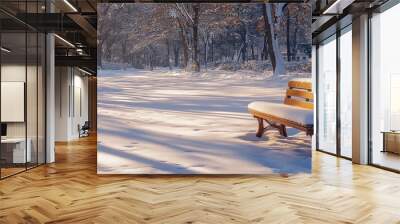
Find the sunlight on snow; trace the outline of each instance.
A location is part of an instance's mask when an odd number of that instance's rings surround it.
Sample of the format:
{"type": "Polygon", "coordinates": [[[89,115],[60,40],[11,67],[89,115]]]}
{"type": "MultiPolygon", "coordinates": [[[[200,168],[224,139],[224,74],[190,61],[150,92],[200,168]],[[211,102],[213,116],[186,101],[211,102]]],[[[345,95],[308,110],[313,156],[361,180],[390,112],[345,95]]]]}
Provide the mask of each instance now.
{"type": "MultiPolygon", "coordinates": [[[[293,129],[288,129],[290,137],[282,139],[276,131],[269,131],[261,138],[255,138],[256,122],[247,111],[247,104],[253,101],[260,101],[282,102],[287,82],[286,76],[280,79],[265,76],[261,82],[259,77],[252,79],[251,73],[212,71],[199,74],[164,70],[146,71],[139,70],[119,71],[101,71],[105,76],[99,76],[99,95],[98,106],[99,122],[98,173],[129,173],[133,174],[152,173],[197,173],[256,174],[309,172],[311,163],[310,138],[293,129]]],[[[306,74],[300,74],[296,77],[306,77],[306,74]]]]}

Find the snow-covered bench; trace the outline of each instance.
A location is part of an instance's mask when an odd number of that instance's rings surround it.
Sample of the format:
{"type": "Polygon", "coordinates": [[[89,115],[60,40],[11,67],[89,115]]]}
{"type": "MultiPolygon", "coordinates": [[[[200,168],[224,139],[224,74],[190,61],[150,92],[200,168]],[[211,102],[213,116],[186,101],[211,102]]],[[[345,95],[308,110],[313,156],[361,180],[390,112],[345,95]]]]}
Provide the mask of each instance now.
{"type": "Polygon", "coordinates": [[[306,132],[306,134],[311,136],[313,133],[313,101],[312,84],[310,79],[295,79],[288,82],[288,87],[283,104],[279,103],[263,102],[259,101],[253,102],[248,105],[248,110],[258,121],[258,130],[256,136],[261,137],[264,132],[268,127],[264,127],[264,120],[268,123],[270,127],[278,129],[281,135],[287,137],[286,125],[306,132]]]}

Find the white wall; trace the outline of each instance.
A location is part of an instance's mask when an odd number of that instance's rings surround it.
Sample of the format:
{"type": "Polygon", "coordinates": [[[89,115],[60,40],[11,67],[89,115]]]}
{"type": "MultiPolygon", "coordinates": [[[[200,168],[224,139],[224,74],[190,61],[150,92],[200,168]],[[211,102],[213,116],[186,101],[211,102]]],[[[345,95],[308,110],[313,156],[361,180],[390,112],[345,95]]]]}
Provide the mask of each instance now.
{"type": "Polygon", "coordinates": [[[21,65],[15,64],[3,64],[1,68],[2,70],[2,81],[18,81],[25,82],[25,77],[26,73],[25,68],[26,70],[25,64],[21,65]]]}
{"type": "Polygon", "coordinates": [[[68,96],[70,81],[70,69],[67,67],[56,67],[55,70],[55,128],[55,141],[68,141],[69,137],[68,132],[69,134],[69,122],[68,124],[69,118],[69,94],[68,96]]]}
{"type": "Polygon", "coordinates": [[[84,121],[88,121],[88,79],[86,76],[82,76],[82,72],[77,75],[76,74],[76,69],[75,71],[74,80],[74,84],[73,82],[75,93],[74,91],[75,96],[73,96],[75,101],[75,105],[73,109],[72,130],[72,135],[76,137],[80,136],[79,135],[77,127],[79,125],[83,126],[82,125],[86,122],[84,121]]]}
{"type": "Polygon", "coordinates": [[[69,141],[79,138],[78,125],[83,125],[88,119],[88,78],[81,72],[75,68],[69,67],[56,67],[55,98],[55,141],[69,141]]]}

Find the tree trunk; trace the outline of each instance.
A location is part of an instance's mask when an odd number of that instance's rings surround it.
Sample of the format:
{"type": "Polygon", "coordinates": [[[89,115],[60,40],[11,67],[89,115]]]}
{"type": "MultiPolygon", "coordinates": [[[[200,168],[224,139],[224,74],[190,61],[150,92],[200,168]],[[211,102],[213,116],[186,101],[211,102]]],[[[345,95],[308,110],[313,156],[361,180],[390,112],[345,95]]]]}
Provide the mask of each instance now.
{"type": "Polygon", "coordinates": [[[179,63],[179,46],[177,42],[175,40],[174,49],[174,66],[177,67],[178,67],[179,63]]]}
{"type": "Polygon", "coordinates": [[[287,42],[287,61],[291,61],[291,53],[290,36],[290,12],[288,6],[287,8],[287,32],[286,30],[287,38],[286,36],[287,42]]]}
{"type": "Polygon", "coordinates": [[[254,47],[254,44],[251,44],[251,48],[252,60],[253,60],[257,59],[255,57],[254,47]]]}
{"type": "Polygon", "coordinates": [[[243,43],[241,51],[242,62],[245,62],[247,58],[247,54],[246,56],[247,50],[247,30],[245,27],[243,31],[241,34],[242,41],[243,43]]]}
{"type": "Polygon", "coordinates": [[[144,61],[145,67],[144,65],[145,69],[149,68],[150,64],[149,54],[147,50],[145,50],[144,53],[144,61]]]}
{"type": "Polygon", "coordinates": [[[269,54],[274,71],[275,70],[276,64],[276,60],[272,46],[272,39],[274,38],[272,35],[271,28],[272,30],[272,21],[269,21],[269,19],[267,13],[267,8],[266,3],[263,3],[262,5],[264,22],[265,30],[265,38],[266,42],[264,46],[264,50],[266,50],[264,57],[267,54],[269,54]]]}
{"type": "Polygon", "coordinates": [[[126,53],[127,47],[127,41],[125,40],[123,41],[122,42],[122,47],[121,45],[122,49],[122,56],[121,54],[123,65],[124,63],[123,67],[124,65],[124,71],[126,68],[126,66],[125,66],[127,62],[127,58],[126,54],[128,53],[126,53]]]}
{"type": "Polygon", "coordinates": [[[274,26],[272,22],[272,9],[270,4],[266,3],[264,4],[263,5],[263,14],[265,26],[266,35],[267,39],[268,51],[273,69],[274,75],[278,75],[286,73],[285,72],[284,64],[282,56],[279,48],[279,44],[278,41],[275,36],[274,30],[274,26]]]}
{"type": "Polygon", "coordinates": [[[167,55],[167,63],[170,71],[171,69],[172,71],[172,66],[170,60],[170,43],[168,38],[166,39],[167,55]]]}
{"type": "Polygon", "coordinates": [[[268,58],[268,52],[267,48],[268,50],[267,39],[267,35],[265,34],[264,36],[263,47],[261,55],[261,60],[267,60],[268,58]]]}
{"type": "Polygon", "coordinates": [[[150,52],[149,57],[149,63],[150,69],[152,72],[154,68],[153,67],[153,56],[152,52],[150,52]]]}
{"type": "Polygon", "coordinates": [[[106,62],[111,62],[112,54],[111,56],[112,50],[111,51],[112,47],[112,44],[107,44],[105,45],[109,48],[108,49],[104,49],[104,57],[106,60],[106,62]]]}
{"type": "Polygon", "coordinates": [[[186,69],[188,64],[189,58],[189,51],[188,42],[186,34],[184,27],[179,19],[178,18],[178,23],[180,31],[179,32],[180,37],[183,48],[183,62],[182,67],[186,69]]]}
{"type": "Polygon", "coordinates": [[[97,48],[97,66],[101,69],[103,68],[102,61],[102,51],[104,40],[102,40],[98,43],[100,43],[98,47],[97,48]]]}
{"type": "Polygon", "coordinates": [[[211,40],[211,47],[210,51],[211,57],[210,55],[211,62],[214,62],[214,39],[212,35],[211,40]]]}
{"type": "Polygon", "coordinates": [[[152,46],[150,46],[148,47],[149,53],[149,66],[151,71],[153,71],[154,67],[153,69],[154,60],[153,62],[154,58],[154,52],[152,48],[152,46]]]}
{"type": "Polygon", "coordinates": [[[232,48],[233,50],[229,51],[232,52],[231,55],[231,61],[234,61],[236,53],[236,51],[234,50],[236,47],[236,45],[237,44],[233,43],[233,47],[232,48]]]}
{"type": "Polygon", "coordinates": [[[209,35],[207,31],[206,31],[204,35],[203,34],[204,48],[204,64],[206,69],[207,69],[208,57],[208,49],[209,35]]]}
{"type": "Polygon", "coordinates": [[[293,48],[292,46],[293,52],[293,59],[296,60],[297,60],[297,36],[298,30],[297,26],[296,26],[293,37],[293,48]]]}
{"type": "Polygon", "coordinates": [[[237,53],[234,54],[237,55],[236,60],[239,64],[241,57],[242,59],[242,54],[243,50],[242,49],[244,48],[244,44],[242,42],[242,46],[241,44],[240,47],[237,52],[237,53]]]}
{"type": "Polygon", "coordinates": [[[193,71],[198,72],[200,71],[199,55],[198,48],[198,33],[199,17],[200,5],[201,4],[197,3],[193,5],[194,16],[193,21],[193,27],[192,25],[193,31],[193,66],[192,64],[193,71]]]}

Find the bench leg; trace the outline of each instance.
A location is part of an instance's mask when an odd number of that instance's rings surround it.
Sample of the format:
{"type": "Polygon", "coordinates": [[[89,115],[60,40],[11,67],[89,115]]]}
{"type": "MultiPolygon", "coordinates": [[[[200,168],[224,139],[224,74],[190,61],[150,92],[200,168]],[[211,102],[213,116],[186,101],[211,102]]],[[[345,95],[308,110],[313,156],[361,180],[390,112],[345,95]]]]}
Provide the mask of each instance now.
{"type": "Polygon", "coordinates": [[[280,129],[279,130],[281,135],[285,137],[288,137],[287,133],[286,126],[281,124],[280,127],[280,129]]]}
{"type": "Polygon", "coordinates": [[[264,130],[264,128],[263,119],[259,118],[257,118],[258,122],[258,129],[256,135],[258,137],[262,137],[264,130]]]}
{"type": "Polygon", "coordinates": [[[270,126],[270,127],[274,128],[278,130],[281,136],[286,137],[288,137],[286,127],[285,125],[276,123],[275,122],[271,122],[267,120],[266,121],[270,126]]]}
{"type": "Polygon", "coordinates": [[[307,128],[306,133],[307,136],[312,136],[313,134],[313,128],[307,128]]]}

